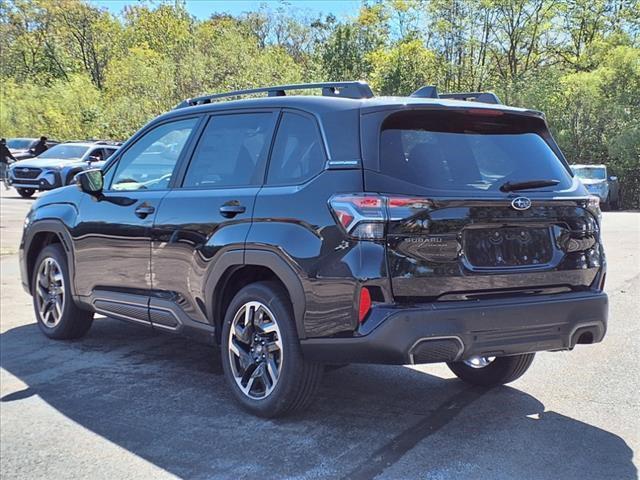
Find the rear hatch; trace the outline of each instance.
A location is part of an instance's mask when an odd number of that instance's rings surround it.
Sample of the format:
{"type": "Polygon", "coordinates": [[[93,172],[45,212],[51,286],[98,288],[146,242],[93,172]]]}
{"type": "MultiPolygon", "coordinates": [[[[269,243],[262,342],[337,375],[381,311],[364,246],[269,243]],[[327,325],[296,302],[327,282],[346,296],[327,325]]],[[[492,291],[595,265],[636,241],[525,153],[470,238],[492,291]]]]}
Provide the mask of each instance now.
{"type": "Polygon", "coordinates": [[[396,300],[410,302],[471,299],[500,296],[545,294],[587,289],[593,286],[604,260],[599,241],[597,213],[585,190],[572,175],[540,115],[499,109],[462,107],[453,109],[413,109],[375,115],[379,121],[363,121],[365,129],[375,125],[379,147],[376,163],[364,166],[365,191],[378,193],[386,206],[385,238],[392,291],[396,300]]]}

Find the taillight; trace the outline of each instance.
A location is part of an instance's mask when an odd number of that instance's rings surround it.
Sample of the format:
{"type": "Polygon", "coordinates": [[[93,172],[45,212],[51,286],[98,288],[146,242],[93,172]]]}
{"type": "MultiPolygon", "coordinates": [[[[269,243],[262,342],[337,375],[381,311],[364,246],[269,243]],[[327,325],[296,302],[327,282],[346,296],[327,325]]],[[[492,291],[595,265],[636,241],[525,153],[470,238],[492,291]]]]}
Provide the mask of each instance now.
{"type": "Polygon", "coordinates": [[[342,227],[346,233],[353,237],[364,240],[383,239],[386,219],[385,206],[385,200],[382,195],[364,194],[344,194],[334,195],[329,202],[331,208],[338,222],[342,227]]]}
{"type": "Polygon", "coordinates": [[[370,293],[367,287],[362,287],[360,291],[359,308],[359,322],[362,323],[368,314],[371,308],[372,302],[370,293]]]}
{"type": "Polygon", "coordinates": [[[352,194],[339,194],[332,197],[329,202],[330,207],[340,225],[349,236],[362,240],[375,240],[384,238],[385,230],[385,223],[389,220],[395,220],[408,217],[414,214],[416,210],[423,210],[431,207],[432,203],[429,199],[404,196],[388,196],[365,193],[356,193],[352,194]]]}
{"type": "Polygon", "coordinates": [[[589,196],[588,198],[587,205],[587,209],[593,213],[596,218],[600,221],[602,217],[602,214],[600,206],[600,201],[599,197],[595,196],[589,196]]]}

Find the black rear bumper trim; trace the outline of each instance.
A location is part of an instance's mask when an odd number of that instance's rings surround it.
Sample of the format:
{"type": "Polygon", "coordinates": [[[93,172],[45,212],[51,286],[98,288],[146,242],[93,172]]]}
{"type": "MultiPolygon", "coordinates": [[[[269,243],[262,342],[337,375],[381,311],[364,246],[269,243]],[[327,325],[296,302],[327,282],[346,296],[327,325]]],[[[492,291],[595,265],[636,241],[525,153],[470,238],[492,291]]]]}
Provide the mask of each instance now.
{"type": "Polygon", "coordinates": [[[396,364],[429,363],[461,360],[475,355],[488,356],[504,356],[543,351],[571,350],[585,332],[590,343],[600,342],[606,333],[608,301],[607,294],[598,292],[572,293],[541,296],[535,298],[507,299],[449,302],[446,306],[429,304],[403,308],[389,305],[379,306],[377,314],[384,317],[373,330],[364,335],[345,338],[317,338],[301,340],[303,354],[312,361],[335,363],[373,363],[396,364]],[[442,341],[454,339],[461,348],[456,352],[454,343],[442,341]],[[420,345],[420,354],[416,356],[416,349],[420,345]]]}

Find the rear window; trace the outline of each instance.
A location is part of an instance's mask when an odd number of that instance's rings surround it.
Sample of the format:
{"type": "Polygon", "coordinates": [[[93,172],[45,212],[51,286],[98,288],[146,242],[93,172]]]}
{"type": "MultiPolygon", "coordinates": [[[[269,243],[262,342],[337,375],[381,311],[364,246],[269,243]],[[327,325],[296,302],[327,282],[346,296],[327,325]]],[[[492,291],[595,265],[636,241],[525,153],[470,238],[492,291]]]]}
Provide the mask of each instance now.
{"type": "Polygon", "coordinates": [[[411,184],[430,189],[472,191],[496,191],[506,182],[519,182],[531,180],[560,180],[558,186],[541,188],[537,190],[554,189],[559,190],[568,188],[571,184],[570,174],[543,137],[547,133],[538,119],[500,113],[490,116],[485,115],[478,109],[478,115],[471,113],[443,111],[404,112],[392,115],[383,122],[380,140],[380,162],[382,173],[411,184]]]}
{"type": "Polygon", "coordinates": [[[28,149],[34,143],[34,139],[14,138],[7,140],[6,144],[9,149],[24,150],[28,149]]]}
{"type": "Polygon", "coordinates": [[[574,172],[580,179],[585,180],[602,180],[606,179],[606,170],[601,167],[572,167],[574,172]]]}

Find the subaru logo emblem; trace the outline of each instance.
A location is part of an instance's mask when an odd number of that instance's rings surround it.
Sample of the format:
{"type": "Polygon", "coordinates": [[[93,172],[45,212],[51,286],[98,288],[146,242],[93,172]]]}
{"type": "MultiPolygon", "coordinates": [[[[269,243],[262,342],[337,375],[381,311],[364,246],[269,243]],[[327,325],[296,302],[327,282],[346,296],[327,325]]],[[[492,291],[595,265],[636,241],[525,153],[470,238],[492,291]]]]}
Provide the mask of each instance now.
{"type": "Polygon", "coordinates": [[[28,171],[29,173],[29,169],[27,168],[23,168],[22,171],[23,172],[27,173],[28,171]]]}
{"type": "Polygon", "coordinates": [[[529,198],[523,197],[517,197],[511,202],[511,206],[516,210],[520,210],[520,211],[529,209],[531,206],[531,201],[529,198]]]}

